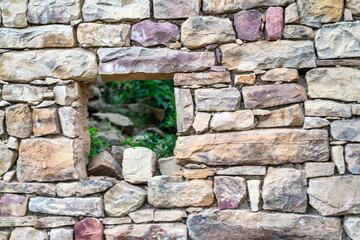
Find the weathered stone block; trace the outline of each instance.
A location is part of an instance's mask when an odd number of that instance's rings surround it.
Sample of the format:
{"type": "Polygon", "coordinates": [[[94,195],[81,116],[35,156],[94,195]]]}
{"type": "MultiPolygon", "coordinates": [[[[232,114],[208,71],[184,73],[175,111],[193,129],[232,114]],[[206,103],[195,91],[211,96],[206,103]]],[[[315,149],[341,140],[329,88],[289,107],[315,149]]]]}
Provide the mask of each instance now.
{"type": "Polygon", "coordinates": [[[246,182],[245,178],[239,177],[218,176],[214,178],[214,191],[217,201],[219,209],[237,209],[240,204],[246,199],[247,194],[246,182]]]}
{"type": "Polygon", "coordinates": [[[243,72],[252,71],[256,69],[264,69],[281,68],[283,67],[300,69],[303,68],[311,68],[316,67],[315,59],[316,59],[315,53],[312,41],[304,40],[306,41],[294,41],[282,40],[277,42],[262,41],[251,43],[245,43],[241,45],[235,44],[225,44],[220,47],[223,56],[222,63],[227,69],[236,72],[243,72]],[[263,54],[258,54],[260,52],[263,54]]]}
{"type": "Polygon", "coordinates": [[[48,236],[46,232],[44,231],[37,230],[31,227],[20,227],[22,228],[17,228],[12,231],[11,235],[9,240],[48,240],[48,236]]]}
{"type": "Polygon", "coordinates": [[[74,231],[75,239],[78,240],[89,240],[87,239],[96,240],[103,240],[103,231],[104,229],[102,224],[98,219],[94,218],[86,218],[81,221],[75,224],[74,231]]]}
{"type": "Polygon", "coordinates": [[[99,71],[104,81],[137,80],[168,79],[173,77],[174,73],[179,72],[189,72],[200,71],[208,69],[215,64],[215,55],[211,52],[192,52],[192,53],[181,51],[162,49],[148,49],[140,47],[132,47],[130,48],[102,48],[98,50],[100,61],[99,71]]]}
{"type": "Polygon", "coordinates": [[[72,105],[72,103],[80,97],[80,87],[79,83],[71,83],[71,84],[56,86],[55,86],[53,90],[55,99],[55,102],[60,105],[68,106],[72,105]]]}
{"type": "Polygon", "coordinates": [[[37,217],[35,216],[27,216],[23,217],[0,217],[0,227],[19,227],[34,226],[37,220],[37,217]]]}
{"type": "Polygon", "coordinates": [[[337,140],[345,141],[349,141],[360,142],[360,119],[353,119],[351,120],[337,120],[332,122],[331,125],[330,131],[333,138],[337,140]]]}
{"type": "Polygon", "coordinates": [[[58,183],[56,186],[56,191],[58,196],[61,197],[70,197],[72,196],[81,197],[97,193],[104,192],[114,185],[109,181],[108,181],[92,179],[82,182],[62,183],[58,183]]]}
{"type": "Polygon", "coordinates": [[[76,219],[72,217],[43,217],[38,219],[35,225],[36,228],[55,228],[67,226],[71,226],[75,225],[76,221],[76,219]]]}
{"type": "Polygon", "coordinates": [[[32,118],[33,116],[33,131],[35,136],[41,136],[55,134],[60,134],[60,127],[58,115],[58,109],[54,108],[51,109],[35,109],[34,108],[32,118]]]}
{"type": "Polygon", "coordinates": [[[234,84],[235,86],[243,84],[250,85],[254,85],[256,81],[256,75],[253,73],[249,73],[251,74],[245,74],[235,75],[234,82],[234,84]]]}
{"type": "Polygon", "coordinates": [[[312,28],[300,25],[286,25],[283,30],[283,38],[286,39],[299,39],[301,40],[314,39],[314,31],[312,28]]]}
{"type": "Polygon", "coordinates": [[[353,174],[360,174],[360,144],[347,144],[345,147],[345,162],[346,160],[348,170],[353,174]]]}
{"type": "Polygon", "coordinates": [[[297,70],[296,69],[280,68],[276,68],[268,71],[263,75],[261,75],[261,79],[262,81],[279,82],[297,82],[299,79],[299,75],[297,70]]]}
{"type": "Polygon", "coordinates": [[[217,84],[230,84],[231,80],[230,72],[225,71],[227,72],[211,72],[189,73],[176,73],[174,76],[174,82],[175,86],[190,86],[194,85],[199,86],[209,86],[217,84]]]}
{"type": "Polygon", "coordinates": [[[234,23],[237,34],[237,38],[247,41],[254,41],[258,40],[259,36],[259,32],[261,25],[262,21],[260,12],[256,10],[251,10],[247,11],[242,11],[238,13],[234,14],[234,23]]]}
{"type": "Polygon", "coordinates": [[[43,196],[48,196],[55,197],[56,195],[56,189],[54,184],[36,183],[26,183],[14,182],[8,183],[1,181],[0,184],[0,192],[3,193],[16,193],[33,194],[43,196]]]}
{"type": "Polygon", "coordinates": [[[286,24],[291,23],[297,23],[299,21],[299,17],[297,8],[297,4],[295,3],[293,3],[291,4],[285,8],[285,15],[284,19],[286,24]]]}
{"type": "Polygon", "coordinates": [[[196,135],[198,136],[179,137],[176,144],[175,151],[175,155],[181,165],[189,163],[204,163],[208,165],[240,165],[244,164],[253,165],[277,165],[291,162],[298,163],[309,161],[326,161],[329,159],[328,140],[328,135],[326,130],[313,130],[309,131],[305,130],[285,129],[269,129],[267,130],[255,130],[242,132],[196,135]]]}
{"type": "Polygon", "coordinates": [[[239,111],[231,112],[226,112],[218,113],[214,114],[210,122],[210,127],[212,130],[219,131],[243,130],[247,130],[251,129],[255,127],[255,118],[252,110],[239,110],[239,111]]]}
{"type": "Polygon", "coordinates": [[[194,120],[194,105],[191,91],[189,89],[185,89],[175,88],[174,90],[176,107],[177,113],[177,129],[179,133],[189,133],[194,120]]]}
{"type": "Polygon", "coordinates": [[[303,128],[306,129],[320,128],[328,126],[332,123],[325,118],[315,117],[305,117],[304,122],[303,128]]]}
{"type": "Polygon", "coordinates": [[[359,239],[360,237],[359,227],[360,225],[360,219],[359,217],[355,217],[349,216],[351,217],[346,217],[344,221],[344,229],[349,237],[352,239],[359,239]]]}
{"type": "Polygon", "coordinates": [[[267,9],[266,17],[265,34],[266,40],[277,40],[282,38],[282,33],[284,22],[283,13],[284,11],[282,7],[271,7],[267,9]]]}
{"type": "Polygon", "coordinates": [[[114,157],[108,152],[104,151],[92,157],[89,161],[88,166],[87,164],[88,174],[91,175],[95,175],[99,176],[104,175],[112,177],[120,177],[121,175],[121,168],[114,157]]]}
{"type": "Polygon", "coordinates": [[[305,168],[306,178],[312,178],[317,177],[330,176],[334,175],[335,165],[334,163],[330,162],[323,163],[307,162],[309,163],[305,163],[305,168]]]}
{"type": "Polygon", "coordinates": [[[344,147],[342,146],[332,146],[331,149],[331,158],[332,160],[335,164],[340,175],[341,174],[345,174],[346,169],[344,157],[344,147]]]}
{"type": "Polygon", "coordinates": [[[303,126],[304,121],[304,117],[303,108],[298,104],[287,107],[275,110],[272,110],[270,114],[264,117],[259,119],[258,122],[257,127],[260,128],[281,127],[296,127],[303,126]]]}
{"type": "Polygon", "coordinates": [[[31,110],[29,106],[24,104],[19,104],[6,108],[5,115],[6,119],[7,133],[12,136],[19,138],[27,138],[31,136],[32,132],[32,115],[31,110]]]}
{"type": "Polygon", "coordinates": [[[358,16],[360,16],[360,1],[358,0],[347,0],[346,3],[347,3],[347,7],[350,9],[352,14],[358,16]]]}
{"type": "Polygon", "coordinates": [[[154,7],[154,14],[155,18],[160,19],[178,19],[196,16],[199,15],[200,11],[201,4],[201,0],[155,0],[153,1],[154,7]]]}
{"type": "Polygon", "coordinates": [[[8,27],[20,28],[27,27],[28,23],[27,24],[26,13],[28,9],[27,4],[27,0],[2,0],[0,4],[1,11],[2,15],[2,20],[3,26],[8,27]]]}
{"type": "Polygon", "coordinates": [[[343,104],[331,101],[325,100],[309,100],[305,102],[305,115],[308,116],[330,117],[343,117],[347,118],[351,117],[352,113],[351,112],[351,105],[347,104],[343,104]]]}
{"type": "Polygon", "coordinates": [[[221,89],[196,89],[194,93],[196,106],[196,111],[234,111],[240,108],[241,94],[236,88],[223,88],[221,89]]]}
{"type": "Polygon", "coordinates": [[[4,125],[5,113],[4,111],[0,110],[0,137],[5,133],[4,129],[4,125]]]}
{"type": "Polygon", "coordinates": [[[159,170],[160,170],[161,175],[166,175],[170,176],[175,175],[172,173],[179,171],[181,167],[182,166],[177,165],[176,162],[176,158],[174,157],[169,157],[167,158],[162,158],[158,159],[159,170]]]}
{"type": "Polygon", "coordinates": [[[154,221],[157,222],[172,222],[181,221],[182,219],[187,217],[187,215],[185,211],[179,210],[172,210],[168,211],[155,211],[154,217],[154,221]]]}
{"type": "Polygon", "coordinates": [[[4,145],[3,146],[0,140],[0,176],[4,175],[7,172],[12,168],[15,163],[17,158],[17,154],[13,151],[9,149],[4,145]]]}
{"type": "Polygon", "coordinates": [[[247,180],[248,195],[249,197],[251,211],[255,212],[258,211],[259,211],[260,195],[261,195],[260,192],[261,192],[260,187],[262,181],[260,180],[247,180]]]}
{"type": "Polygon", "coordinates": [[[78,111],[71,107],[63,107],[58,110],[59,114],[59,118],[61,126],[64,136],[71,138],[74,138],[79,136],[79,131],[81,127],[81,123],[79,122],[80,118],[80,114],[78,111]]]}
{"type": "Polygon", "coordinates": [[[326,23],[333,22],[337,22],[341,19],[344,9],[344,0],[298,0],[297,3],[300,19],[300,23],[307,24],[326,23]]]}
{"type": "Polygon", "coordinates": [[[69,228],[57,228],[55,229],[51,229],[49,233],[50,239],[51,240],[55,240],[59,239],[66,240],[73,240],[73,229],[69,228]]]}
{"type": "Polygon", "coordinates": [[[11,216],[20,217],[25,216],[27,211],[28,197],[21,195],[10,194],[6,194],[0,198],[0,216],[2,217],[11,216]]]}
{"type": "Polygon", "coordinates": [[[257,176],[262,176],[266,174],[266,167],[260,166],[241,166],[237,167],[232,167],[225,169],[220,169],[215,173],[218,175],[242,175],[257,176]]]}
{"type": "Polygon", "coordinates": [[[41,102],[44,98],[45,94],[50,91],[52,91],[48,89],[43,87],[38,87],[29,85],[21,84],[13,84],[9,85],[5,85],[3,88],[3,99],[8,101],[11,102],[24,102],[32,104],[35,104],[41,102]]]}
{"type": "Polygon", "coordinates": [[[134,223],[141,223],[152,222],[154,218],[154,209],[141,209],[143,210],[138,210],[134,212],[129,213],[130,218],[131,218],[134,223]]]}

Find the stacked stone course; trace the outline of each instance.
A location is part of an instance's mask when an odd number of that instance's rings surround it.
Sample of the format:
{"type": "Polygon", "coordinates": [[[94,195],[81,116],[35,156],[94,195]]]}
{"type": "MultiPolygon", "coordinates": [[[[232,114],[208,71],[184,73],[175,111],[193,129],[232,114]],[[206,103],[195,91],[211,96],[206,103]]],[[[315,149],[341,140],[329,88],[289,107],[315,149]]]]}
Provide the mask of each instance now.
{"type": "MultiPolygon", "coordinates": [[[[181,239],[207,240],[212,239],[360,239],[360,0],[173,0],[1,0],[0,8],[0,239],[12,240],[69,239],[181,239]],[[166,79],[174,78],[177,113],[178,135],[174,158],[158,159],[151,150],[144,148],[114,148],[87,161],[90,145],[87,106],[90,83],[98,78],[108,81],[166,79]]],[[[108,115],[99,118],[112,118],[108,115]]]]}

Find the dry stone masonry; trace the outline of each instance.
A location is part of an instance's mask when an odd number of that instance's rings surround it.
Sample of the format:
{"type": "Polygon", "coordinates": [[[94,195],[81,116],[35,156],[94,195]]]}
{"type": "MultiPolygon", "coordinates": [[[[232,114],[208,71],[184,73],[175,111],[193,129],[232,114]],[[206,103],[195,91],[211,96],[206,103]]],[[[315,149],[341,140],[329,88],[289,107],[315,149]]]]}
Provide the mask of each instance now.
{"type": "MultiPolygon", "coordinates": [[[[0,0],[0,240],[107,240],[132,239],[161,240],[286,239],[359,240],[360,234],[360,0],[62,0],[0,0]],[[174,157],[159,159],[153,151],[142,147],[130,148],[114,147],[87,160],[90,149],[87,106],[90,82],[100,79],[107,81],[174,79],[177,114],[178,137],[174,157]]],[[[127,117],[120,119],[111,113],[93,115],[100,121],[108,121],[130,133],[134,126],[127,117]]]]}

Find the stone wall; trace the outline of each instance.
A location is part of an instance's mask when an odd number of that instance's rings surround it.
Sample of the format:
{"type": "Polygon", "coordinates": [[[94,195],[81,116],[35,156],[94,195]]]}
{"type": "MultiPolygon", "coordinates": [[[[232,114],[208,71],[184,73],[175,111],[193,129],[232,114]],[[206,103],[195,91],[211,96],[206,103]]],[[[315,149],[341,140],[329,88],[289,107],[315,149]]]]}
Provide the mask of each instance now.
{"type": "Polygon", "coordinates": [[[0,239],[22,240],[63,239],[180,239],[208,240],[214,239],[360,239],[360,20],[360,0],[122,0],[114,1],[88,0],[1,0],[0,5],[1,12],[0,45],[0,196],[0,239]],[[151,150],[144,148],[114,148],[87,161],[89,149],[88,116],[86,106],[90,82],[99,76],[106,81],[163,79],[174,78],[179,138],[175,150],[176,158],[158,159],[151,150]]]}

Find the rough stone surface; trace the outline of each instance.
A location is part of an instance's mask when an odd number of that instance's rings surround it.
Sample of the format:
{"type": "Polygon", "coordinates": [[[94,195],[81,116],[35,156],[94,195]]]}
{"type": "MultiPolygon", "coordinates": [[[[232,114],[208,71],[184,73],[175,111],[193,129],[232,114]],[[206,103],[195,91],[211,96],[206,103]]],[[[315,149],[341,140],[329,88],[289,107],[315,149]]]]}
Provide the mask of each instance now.
{"type": "Polygon", "coordinates": [[[211,114],[201,112],[197,112],[195,116],[194,121],[192,126],[198,135],[199,134],[206,132],[209,128],[209,125],[211,117],[211,114]]]}
{"type": "Polygon", "coordinates": [[[3,240],[8,240],[10,236],[11,232],[9,231],[0,231],[0,239],[3,240]]]}
{"type": "Polygon", "coordinates": [[[346,176],[339,176],[319,178],[309,180],[309,184],[308,193],[310,201],[309,200],[310,205],[318,211],[321,215],[326,216],[332,216],[352,214],[360,214],[360,190],[359,192],[360,184],[360,176],[348,175],[346,176]]]}
{"type": "Polygon", "coordinates": [[[276,110],[272,110],[270,114],[262,119],[259,120],[257,126],[259,128],[281,127],[292,127],[303,126],[304,120],[304,115],[302,107],[300,105],[296,104],[285,108],[283,108],[276,110]]]}
{"type": "Polygon", "coordinates": [[[331,101],[323,100],[310,100],[305,102],[305,115],[308,116],[329,117],[343,117],[347,118],[351,117],[352,113],[351,112],[351,105],[347,104],[343,104],[331,101]]]}
{"type": "Polygon", "coordinates": [[[152,222],[154,218],[154,209],[141,209],[143,210],[138,210],[134,212],[129,213],[130,218],[136,223],[141,223],[152,222]]]}
{"type": "Polygon", "coordinates": [[[194,105],[192,95],[190,90],[188,89],[183,89],[175,88],[174,92],[175,96],[175,100],[177,113],[177,129],[179,133],[186,133],[190,132],[192,124],[193,124],[194,116],[194,105]]]}
{"type": "Polygon", "coordinates": [[[63,107],[58,110],[61,127],[63,134],[67,137],[74,138],[79,136],[80,123],[79,121],[80,117],[79,115],[80,113],[78,111],[71,107],[63,107]]]}
{"type": "Polygon", "coordinates": [[[190,49],[200,48],[210,44],[219,44],[233,42],[235,41],[235,33],[232,26],[232,22],[228,19],[226,19],[210,16],[200,16],[198,17],[192,17],[187,20],[182,24],[181,29],[181,41],[184,46],[190,49]]]}
{"type": "Polygon", "coordinates": [[[321,163],[307,162],[309,163],[305,163],[305,168],[306,178],[322,177],[326,176],[330,176],[334,175],[335,168],[335,164],[331,162],[321,163]]]}
{"type": "Polygon", "coordinates": [[[217,84],[230,84],[231,80],[230,72],[225,71],[227,72],[211,72],[189,73],[176,73],[174,76],[174,82],[175,86],[189,86],[193,85],[200,86],[205,86],[217,84]]]}
{"type": "Polygon", "coordinates": [[[360,16],[360,1],[358,0],[347,0],[347,5],[351,11],[352,14],[358,16],[360,16]]]}
{"type": "Polygon", "coordinates": [[[260,190],[261,180],[248,180],[247,183],[248,192],[250,204],[251,211],[255,212],[259,210],[260,196],[260,190]]]}
{"type": "Polygon", "coordinates": [[[146,191],[138,187],[133,186],[125,182],[121,182],[112,188],[104,195],[105,209],[106,212],[109,216],[118,217],[126,216],[128,213],[136,210],[142,206],[146,200],[146,191]]]}
{"type": "Polygon", "coordinates": [[[179,72],[191,72],[204,70],[208,69],[215,64],[215,57],[213,52],[194,52],[190,53],[182,51],[163,49],[148,49],[140,47],[132,47],[130,48],[102,48],[98,50],[100,61],[99,71],[104,81],[135,80],[142,80],[165,79],[173,78],[174,73],[179,72]]]}
{"type": "Polygon", "coordinates": [[[51,229],[49,233],[50,239],[51,240],[55,240],[59,239],[64,240],[73,240],[73,229],[69,228],[57,228],[55,229],[51,229]]]}
{"type": "Polygon", "coordinates": [[[56,191],[58,196],[61,197],[68,197],[72,196],[81,197],[97,193],[100,193],[105,191],[112,187],[113,185],[111,182],[107,181],[92,179],[91,180],[87,180],[83,182],[63,183],[58,183],[56,187],[56,191]]]}
{"type": "Polygon", "coordinates": [[[172,173],[179,171],[181,167],[180,166],[176,164],[176,158],[174,157],[170,157],[166,158],[162,158],[158,159],[158,162],[159,168],[161,175],[166,175],[170,176],[175,175],[172,173]]]}
{"type": "Polygon", "coordinates": [[[80,44],[84,47],[115,47],[130,46],[130,32],[131,26],[128,24],[110,25],[106,24],[88,23],[83,23],[78,26],[77,31],[77,38],[80,44]]]}
{"type": "Polygon", "coordinates": [[[36,213],[40,213],[53,215],[76,216],[81,216],[102,217],[104,213],[103,206],[103,201],[100,197],[84,198],[57,198],[35,197],[31,197],[29,203],[29,210],[36,213]]]}
{"type": "Polygon", "coordinates": [[[20,195],[10,194],[6,194],[0,198],[0,216],[3,217],[10,216],[21,217],[26,215],[27,209],[28,198],[26,196],[20,195]]]}
{"type": "Polygon", "coordinates": [[[27,27],[28,25],[26,17],[27,7],[27,0],[2,0],[0,4],[2,16],[2,22],[4,26],[5,27],[9,27],[20,28],[27,27]]]}
{"type": "Polygon", "coordinates": [[[245,87],[242,89],[244,100],[245,108],[265,108],[284,105],[292,103],[302,102],[307,100],[306,90],[302,86],[297,84],[289,83],[290,84],[273,85],[253,86],[245,87]]]}
{"type": "Polygon", "coordinates": [[[50,108],[46,109],[35,109],[34,108],[32,117],[33,127],[33,132],[35,136],[42,136],[47,135],[60,134],[60,127],[58,115],[58,109],[54,108],[50,108]]]}
{"type": "Polygon", "coordinates": [[[27,85],[21,84],[13,84],[9,85],[5,85],[3,89],[3,93],[2,94],[4,99],[10,102],[26,102],[31,104],[38,103],[43,100],[45,95],[49,90],[46,88],[27,85]]]}
{"type": "Polygon", "coordinates": [[[31,110],[29,106],[24,104],[19,104],[6,108],[5,114],[6,118],[6,129],[8,134],[15,137],[20,138],[27,138],[31,136],[32,132],[32,115],[31,110]]]}
{"type": "Polygon", "coordinates": [[[284,23],[283,20],[283,11],[284,11],[282,7],[271,7],[267,9],[266,17],[265,34],[266,40],[277,40],[282,38],[282,32],[284,23]]]}
{"type": "Polygon", "coordinates": [[[312,28],[300,25],[287,25],[284,27],[283,34],[283,38],[286,39],[302,39],[300,40],[314,39],[314,32],[312,28]]]}
{"type": "Polygon", "coordinates": [[[124,151],[122,165],[122,173],[124,177],[125,181],[136,184],[146,183],[154,176],[156,167],[157,158],[156,153],[149,149],[144,147],[136,147],[134,148],[129,148],[124,151]]]}
{"type": "Polygon", "coordinates": [[[107,217],[109,218],[102,218],[101,220],[103,224],[108,225],[113,225],[124,224],[128,224],[132,223],[132,221],[130,217],[115,218],[111,218],[107,217]]]}
{"type": "Polygon", "coordinates": [[[34,181],[45,182],[54,181],[77,180],[86,177],[85,156],[83,155],[81,143],[79,140],[73,140],[61,137],[51,139],[45,138],[27,139],[21,141],[17,166],[17,178],[21,181],[34,181]]]}
{"type": "Polygon", "coordinates": [[[181,177],[157,176],[148,181],[148,202],[155,207],[160,208],[185,207],[194,206],[210,206],[214,203],[213,185],[212,181],[206,180],[194,180],[182,182],[181,177]]]}
{"type": "Polygon", "coordinates": [[[75,239],[78,240],[90,240],[88,239],[95,240],[103,240],[103,226],[101,222],[98,219],[94,218],[86,218],[81,221],[75,224],[74,231],[75,239]]]}
{"type": "Polygon", "coordinates": [[[334,0],[328,1],[330,0],[298,0],[297,3],[300,19],[300,23],[307,24],[322,23],[337,22],[341,20],[342,14],[344,10],[344,0],[334,0]]]}
{"type": "Polygon", "coordinates": [[[345,147],[345,160],[347,164],[347,169],[353,174],[360,174],[360,144],[347,144],[345,147]]]}
{"type": "Polygon", "coordinates": [[[230,112],[226,112],[218,113],[214,114],[212,118],[210,123],[210,127],[212,130],[219,131],[243,130],[247,130],[251,129],[255,127],[255,120],[254,116],[253,111],[249,110],[239,110],[241,111],[230,112]]]}
{"type": "Polygon", "coordinates": [[[77,83],[73,83],[71,84],[56,86],[55,86],[53,90],[55,99],[55,102],[60,105],[67,106],[69,106],[76,100],[80,97],[80,85],[77,83]]]}
{"type": "Polygon", "coordinates": [[[235,209],[245,200],[246,196],[246,179],[239,177],[217,176],[214,180],[214,191],[217,201],[219,209],[235,209]]]}
{"type": "Polygon", "coordinates": [[[134,123],[127,117],[117,113],[96,113],[92,115],[94,116],[94,117],[102,121],[108,121],[113,125],[114,125],[118,128],[126,133],[132,133],[132,131],[134,127],[134,123]]]}
{"type": "Polygon", "coordinates": [[[332,147],[331,148],[331,158],[332,160],[335,164],[340,175],[341,174],[345,174],[346,169],[345,165],[344,156],[344,150],[343,146],[334,146],[332,147]]]}
{"type": "Polygon", "coordinates": [[[215,173],[218,175],[241,175],[258,176],[262,176],[266,174],[266,167],[260,166],[241,166],[237,167],[232,167],[225,169],[220,169],[215,173]]]}
{"type": "Polygon", "coordinates": [[[251,74],[245,74],[235,75],[234,81],[234,85],[246,84],[247,85],[254,85],[256,80],[256,75],[253,73],[249,73],[251,74]]]}
{"type": "Polygon", "coordinates": [[[13,151],[9,149],[5,146],[1,144],[1,140],[0,143],[0,176],[4,175],[7,172],[12,168],[15,163],[17,158],[17,154],[13,151]]]}
{"type": "Polygon", "coordinates": [[[277,42],[262,41],[251,43],[245,43],[241,45],[235,44],[226,44],[221,46],[220,48],[223,54],[222,63],[227,69],[236,72],[243,72],[252,71],[256,69],[264,69],[281,68],[285,67],[290,68],[309,68],[316,67],[315,58],[316,60],[313,44],[312,42],[307,40],[303,41],[295,41],[282,40],[277,42]],[[262,54],[258,54],[260,51],[262,54]]]}
{"type": "Polygon", "coordinates": [[[37,220],[37,217],[33,216],[26,216],[24,217],[1,217],[0,220],[0,227],[19,227],[34,226],[37,220]]]}
{"type": "Polygon", "coordinates": [[[46,232],[34,229],[35,228],[29,227],[20,227],[22,228],[17,228],[14,230],[12,232],[9,240],[48,240],[48,236],[46,232]]]}
{"type": "Polygon", "coordinates": [[[120,177],[121,175],[121,168],[114,157],[109,153],[109,152],[105,151],[96,155],[90,159],[88,165],[87,164],[88,174],[91,175],[104,175],[112,177],[120,177]]]}
{"type": "Polygon", "coordinates": [[[196,111],[232,111],[237,110],[240,106],[241,93],[235,88],[224,88],[222,89],[195,89],[195,94],[196,111]]]}
{"type": "Polygon", "coordinates": [[[308,95],[312,98],[322,98],[339,100],[344,101],[356,101],[360,99],[360,70],[353,68],[349,68],[341,67],[339,68],[319,68],[313,69],[307,72],[306,77],[307,82],[308,86],[308,95]],[[325,87],[328,91],[322,91],[325,87]],[[338,90],[341,89],[341,91],[338,90]]]}
{"type": "Polygon", "coordinates": [[[352,111],[352,115],[359,116],[360,116],[360,104],[353,104],[352,106],[351,104],[352,111]]]}
{"type": "Polygon", "coordinates": [[[85,0],[82,10],[83,18],[86,21],[90,21],[101,20],[107,22],[117,22],[129,20],[131,21],[144,19],[150,17],[150,4],[149,0],[131,0],[109,1],[105,4],[100,0],[85,0]]]}
{"type": "Polygon", "coordinates": [[[295,3],[293,3],[291,4],[285,8],[285,15],[284,20],[286,24],[291,23],[297,23],[299,21],[299,17],[297,8],[297,4],[295,3]]]}
{"type": "Polygon", "coordinates": [[[91,81],[96,79],[98,71],[97,68],[96,56],[92,52],[82,49],[76,49],[50,50],[37,50],[20,52],[18,51],[14,51],[3,53],[0,57],[0,80],[5,80],[15,82],[21,82],[26,83],[35,80],[50,77],[62,79],[69,79],[83,81],[91,81]],[[12,70],[17,68],[17,71],[12,70]]]}
{"type": "Polygon", "coordinates": [[[315,39],[315,44],[318,56],[321,59],[346,58],[353,57],[360,57],[360,48],[359,44],[360,40],[360,21],[355,22],[344,22],[326,25],[317,31],[315,39]],[[346,47],[345,45],[340,43],[346,43],[346,47]]]}
{"type": "Polygon", "coordinates": [[[229,239],[245,240],[249,239],[270,239],[274,238],[283,239],[295,239],[293,240],[310,239],[333,240],[341,239],[342,231],[341,220],[337,218],[326,218],[314,215],[287,214],[281,213],[271,213],[261,212],[255,213],[236,210],[228,210],[222,211],[217,210],[213,211],[208,211],[197,214],[192,214],[188,217],[187,224],[191,239],[204,240],[210,239],[215,240],[223,240],[225,235],[229,239]]]}
{"type": "Polygon", "coordinates": [[[299,79],[299,75],[297,70],[296,69],[280,68],[276,68],[268,71],[263,75],[261,75],[261,79],[262,81],[277,82],[279,81],[284,82],[297,82],[299,79]]]}
{"type": "Polygon", "coordinates": [[[71,226],[75,225],[76,221],[76,219],[72,217],[43,217],[38,219],[35,225],[36,228],[55,228],[67,226],[71,226]]]}
{"type": "Polygon", "coordinates": [[[330,125],[330,123],[326,118],[314,117],[305,117],[304,122],[303,128],[305,129],[309,129],[320,128],[325,127],[330,125]]]}
{"type": "Polygon", "coordinates": [[[57,1],[49,0],[29,0],[27,16],[29,22],[35,24],[63,23],[69,23],[80,18],[81,18],[80,5],[80,0],[55,0],[57,1]]]}
{"type": "Polygon", "coordinates": [[[360,224],[360,217],[346,217],[343,224],[345,230],[347,234],[350,238],[355,240],[360,239],[360,234],[359,230],[360,224]]]}
{"type": "Polygon", "coordinates": [[[175,155],[181,165],[191,162],[196,163],[205,163],[208,165],[239,165],[243,164],[254,165],[275,165],[287,163],[299,163],[309,161],[326,161],[329,159],[328,142],[328,135],[326,130],[313,130],[309,131],[305,130],[283,129],[269,129],[267,130],[255,130],[243,132],[197,135],[199,136],[179,137],[175,149],[175,155]]]}
{"type": "Polygon", "coordinates": [[[166,239],[187,240],[187,229],[185,224],[177,223],[172,224],[152,224],[130,225],[123,225],[117,226],[111,229],[105,229],[104,233],[107,240],[130,239],[166,239]]]}
{"type": "Polygon", "coordinates": [[[50,196],[55,197],[56,195],[55,185],[53,184],[33,183],[26,183],[14,182],[8,183],[0,181],[0,192],[3,193],[16,193],[33,194],[45,196],[50,196]]]}
{"type": "Polygon", "coordinates": [[[238,13],[234,14],[234,21],[235,29],[237,34],[237,38],[247,41],[254,41],[258,40],[259,36],[259,32],[261,25],[262,21],[261,20],[261,14],[259,11],[255,10],[249,10],[247,11],[242,11],[238,13]]]}
{"type": "Polygon", "coordinates": [[[351,120],[338,120],[334,121],[331,123],[330,132],[334,139],[344,141],[349,141],[360,142],[360,119],[355,119],[351,120]]]}
{"type": "Polygon", "coordinates": [[[172,210],[168,211],[155,211],[154,217],[154,221],[157,222],[168,222],[181,221],[182,219],[187,217],[187,215],[185,211],[179,210],[172,210]]]}
{"type": "Polygon", "coordinates": [[[154,7],[154,17],[158,19],[178,19],[196,16],[199,15],[200,11],[201,4],[201,0],[155,0],[153,1],[154,7]]]}
{"type": "Polygon", "coordinates": [[[169,22],[159,23],[154,22],[150,20],[146,20],[136,24],[132,27],[131,34],[131,40],[135,41],[146,47],[159,45],[165,43],[174,42],[180,39],[180,33],[179,29],[176,25],[169,22]]]}

